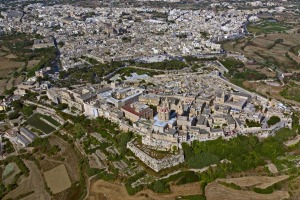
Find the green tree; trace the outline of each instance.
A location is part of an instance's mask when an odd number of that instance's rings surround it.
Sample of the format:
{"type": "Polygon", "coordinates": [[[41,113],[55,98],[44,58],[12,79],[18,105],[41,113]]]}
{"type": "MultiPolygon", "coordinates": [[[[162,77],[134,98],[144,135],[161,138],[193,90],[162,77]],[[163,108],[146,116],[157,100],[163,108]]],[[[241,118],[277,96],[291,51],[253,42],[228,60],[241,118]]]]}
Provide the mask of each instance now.
{"type": "Polygon", "coordinates": [[[22,113],[26,116],[28,117],[29,116],[33,114],[33,108],[29,105],[30,106],[24,105],[22,109],[22,113]]]}
{"type": "Polygon", "coordinates": [[[23,106],[22,102],[20,101],[22,100],[16,100],[11,103],[11,104],[14,108],[16,110],[21,110],[23,106]]]}
{"type": "Polygon", "coordinates": [[[20,115],[18,111],[14,111],[10,113],[9,112],[8,119],[12,120],[18,118],[20,115]]]}
{"type": "Polygon", "coordinates": [[[76,135],[74,136],[77,138],[81,138],[85,135],[86,131],[86,130],[80,123],[76,123],[74,127],[73,128],[74,131],[76,135]]]}
{"type": "Polygon", "coordinates": [[[2,121],[6,119],[6,114],[2,113],[0,115],[0,121],[2,121]]]}
{"type": "Polygon", "coordinates": [[[57,109],[62,110],[67,109],[68,108],[68,104],[62,103],[63,104],[58,104],[57,109]]]}
{"type": "Polygon", "coordinates": [[[272,116],[267,122],[268,125],[271,126],[276,124],[282,120],[277,116],[272,116]]]}
{"type": "Polygon", "coordinates": [[[125,154],[127,151],[127,147],[126,149],[127,144],[131,139],[133,135],[131,132],[124,132],[120,133],[117,137],[117,139],[119,150],[121,154],[125,154]]]}

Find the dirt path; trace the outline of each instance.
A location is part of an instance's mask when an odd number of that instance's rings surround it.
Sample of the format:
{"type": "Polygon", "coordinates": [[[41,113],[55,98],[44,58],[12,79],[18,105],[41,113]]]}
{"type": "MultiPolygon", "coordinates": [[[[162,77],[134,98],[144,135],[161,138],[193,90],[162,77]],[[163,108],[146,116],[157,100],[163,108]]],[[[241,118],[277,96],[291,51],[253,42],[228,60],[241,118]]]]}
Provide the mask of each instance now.
{"type": "Polygon", "coordinates": [[[44,180],[42,173],[40,171],[36,165],[33,161],[24,161],[25,165],[29,168],[30,172],[29,176],[27,177],[22,177],[20,181],[18,183],[19,186],[4,197],[3,199],[7,199],[11,198],[13,199],[19,196],[20,195],[28,193],[32,191],[34,191],[35,192],[31,195],[25,198],[26,199],[32,199],[47,200],[51,200],[51,197],[45,189],[44,180]]]}
{"type": "Polygon", "coordinates": [[[200,185],[197,181],[197,183],[188,184],[179,186],[171,186],[172,193],[170,194],[158,194],[148,189],[140,192],[132,196],[129,196],[124,186],[120,184],[116,183],[112,183],[101,180],[97,180],[99,181],[96,181],[91,184],[90,193],[89,197],[86,199],[91,200],[173,200],[178,196],[190,195],[194,195],[201,194],[200,185]]]}
{"type": "Polygon", "coordinates": [[[87,199],[89,197],[91,184],[91,180],[98,175],[94,175],[94,176],[88,178],[87,183],[87,191],[86,195],[84,199],[87,199]]]}

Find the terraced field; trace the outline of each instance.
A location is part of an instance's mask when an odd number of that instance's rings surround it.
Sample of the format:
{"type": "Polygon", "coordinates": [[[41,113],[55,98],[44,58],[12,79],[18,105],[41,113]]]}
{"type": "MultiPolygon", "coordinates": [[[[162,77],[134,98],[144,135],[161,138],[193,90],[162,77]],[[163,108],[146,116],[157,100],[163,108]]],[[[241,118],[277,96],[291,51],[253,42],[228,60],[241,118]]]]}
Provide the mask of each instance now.
{"type": "Polygon", "coordinates": [[[28,124],[33,127],[40,130],[45,133],[48,134],[56,130],[55,127],[52,126],[58,126],[60,125],[57,121],[52,118],[51,117],[39,114],[34,114],[34,115],[30,117],[27,121],[28,124]],[[45,123],[48,122],[50,123],[45,123]],[[53,125],[50,125],[51,124],[53,125]]]}

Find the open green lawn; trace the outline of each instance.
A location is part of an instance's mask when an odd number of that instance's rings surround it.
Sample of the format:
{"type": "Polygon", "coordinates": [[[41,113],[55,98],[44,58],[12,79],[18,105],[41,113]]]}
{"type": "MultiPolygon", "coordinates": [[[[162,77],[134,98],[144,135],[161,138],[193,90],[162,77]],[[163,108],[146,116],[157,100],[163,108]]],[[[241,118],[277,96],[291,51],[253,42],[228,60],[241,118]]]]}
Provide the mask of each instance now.
{"type": "Polygon", "coordinates": [[[257,34],[271,33],[276,32],[280,32],[285,31],[290,29],[290,26],[284,23],[278,22],[273,22],[265,20],[266,21],[264,21],[257,23],[250,23],[247,28],[250,33],[257,34]]]}
{"type": "Polygon", "coordinates": [[[51,126],[42,120],[40,119],[42,118],[48,121],[54,125],[59,125],[59,123],[52,118],[51,117],[39,114],[35,114],[28,118],[27,123],[31,126],[42,131],[43,132],[47,134],[55,130],[55,128],[51,126]]]}

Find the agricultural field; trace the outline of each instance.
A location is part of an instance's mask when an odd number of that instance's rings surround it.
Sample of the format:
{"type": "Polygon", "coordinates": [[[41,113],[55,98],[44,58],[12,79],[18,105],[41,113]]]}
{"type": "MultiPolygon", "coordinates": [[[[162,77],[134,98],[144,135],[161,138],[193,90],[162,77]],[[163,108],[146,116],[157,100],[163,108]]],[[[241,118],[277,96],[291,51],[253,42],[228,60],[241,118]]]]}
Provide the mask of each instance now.
{"type": "Polygon", "coordinates": [[[256,23],[250,23],[247,28],[250,33],[257,34],[271,33],[278,32],[283,32],[288,30],[292,28],[293,27],[283,22],[278,22],[274,20],[264,20],[256,23]]]}
{"type": "Polygon", "coordinates": [[[2,183],[7,186],[7,185],[12,183],[14,178],[15,178],[15,177],[20,171],[20,170],[16,164],[14,163],[8,163],[10,164],[6,165],[4,170],[2,174],[2,183]]]}
{"type": "Polygon", "coordinates": [[[287,99],[294,100],[298,102],[300,102],[300,85],[297,84],[291,81],[290,80],[289,84],[285,85],[283,90],[280,93],[281,96],[287,99]]]}
{"type": "Polygon", "coordinates": [[[25,62],[15,61],[11,59],[5,58],[7,57],[0,56],[0,68],[1,78],[4,78],[9,76],[10,74],[11,73],[20,68],[24,66],[25,64],[25,62]]]}
{"type": "MultiPolygon", "coordinates": [[[[10,163],[16,163],[21,172],[17,174],[16,185],[13,181],[14,187],[6,194],[3,199],[25,199],[29,200],[34,199],[41,199],[42,196],[44,200],[57,199],[64,200],[75,199],[79,199],[80,196],[85,195],[86,187],[85,182],[83,178],[85,171],[82,171],[81,164],[83,159],[80,153],[74,148],[73,143],[70,143],[55,135],[45,138],[38,138],[33,142],[31,147],[35,153],[24,156],[21,160],[14,161],[10,161],[10,163]],[[25,163],[26,168],[21,167],[20,162],[25,163]]],[[[8,178],[16,173],[16,170],[14,173],[10,172],[8,176],[4,181],[8,180],[8,178]]],[[[0,168],[1,175],[4,169],[5,168],[0,168]]],[[[1,180],[1,183],[6,183],[1,180]]]]}
{"type": "Polygon", "coordinates": [[[218,199],[242,200],[240,199],[247,200],[259,199],[262,200],[272,200],[276,199],[277,200],[281,200],[286,199],[290,197],[289,193],[286,191],[274,191],[273,193],[269,194],[262,194],[251,191],[244,190],[234,189],[230,187],[227,187],[221,184],[216,182],[209,183],[205,190],[205,193],[207,200],[220,200],[218,199]]]}
{"type": "Polygon", "coordinates": [[[61,125],[58,121],[55,120],[51,117],[46,115],[38,114],[37,114],[40,118],[49,122],[53,125],[57,127],[61,125]]]}
{"type": "Polygon", "coordinates": [[[295,45],[297,46],[292,47],[291,51],[294,55],[298,56],[300,52],[300,45],[295,45]]]}
{"type": "MultiPolygon", "coordinates": [[[[255,82],[245,81],[243,84],[244,87],[249,88],[253,88],[256,92],[265,96],[271,98],[277,99],[283,102],[300,106],[300,102],[296,101],[297,97],[296,99],[292,99],[286,98],[285,93],[286,92],[284,88],[286,88],[289,86],[275,86],[269,85],[263,82],[255,82]]],[[[289,91],[292,91],[292,88],[289,88],[289,91]]],[[[297,88],[293,88],[296,90],[297,90],[297,88]]],[[[287,94],[289,94],[288,92],[287,94]]],[[[291,95],[293,95],[292,93],[291,95]]]]}
{"type": "Polygon", "coordinates": [[[30,70],[31,69],[35,67],[40,61],[41,60],[32,60],[28,61],[28,63],[26,67],[26,69],[30,70]]]}
{"type": "Polygon", "coordinates": [[[300,34],[298,33],[289,34],[281,33],[271,34],[262,35],[254,37],[250,37],[234,41],[230,41],[223,44],[223,48],[228,51],[233,52],[238,52],[244,54],[247,59],[257,62],[255,63],[261,66],[261,68],[278,68],[284,71],[299,70],[298,61],[294,57],[298,57],[291,52],[293,48],[300,45],[300,39],[299,41],[300,34]]]}
{"type": "Polygon", "coordinates": [[[9,79],[8,78],[4,89],[9,90],[14,87],[15,87],[19,84],[25,80],[25,76],[23,75],[21,75],[17,77],[13,77],[9,79]]]}
{"type": "MultiPolygon", "coordinates": [[[[47,157],[42,160],[39,160],[39,164],[43,173],[53,169],[61,165],[64,165],[72,185],[71,187],[63,191],[53,195],[54,198],[57,199],[65,200],[77,198],[81,195],[84,194],[85,188],[84,182],[80,182],[80,162],[82,158],[81,156],[72,145],[59,137],[54,135],[49,137],[49,142],[48,146],[56,146],[61,150],[57,154],[47,157]]],[[[43,152],[42,154],[36,154],[37,157],[43,156],[43,152]]]]}
{"type": "Polygon", "coordinates": [[[71,187],[71,182],[67,171],[65,165],[62,164],[44,173],[45,179],[48,186],[54,195],[65,190],[71,187]]]}
{"type": "Polygon", "coordinates": [[[13,59],[6,58],[5,56],[1,56],[1,49],[0,52],[0,72],[1,76],[0,85],[0,94],[3,94],[4,91],[10,89],[18,83],[20,79],[16,80],[14,79],[12,75],[14,71],[23,67],[24,65],[25,67],[25,62],[17,61],[16,61],[13,59]],[[11,81],[15,80],[14,81],[14,82],[11,81]],[[13,78],[10,78],[11,77],[13,78]]]}
{"type": "Polygon", "coordinates": [[[47,134],[56,130],[56,128],[55,127],[60,125],[57,121],[52,118],[48,116],[42,115],[37,113],[37,114],[32,115],[30,118],[27,119],[28,126],[29,125],[47,134]]]}

